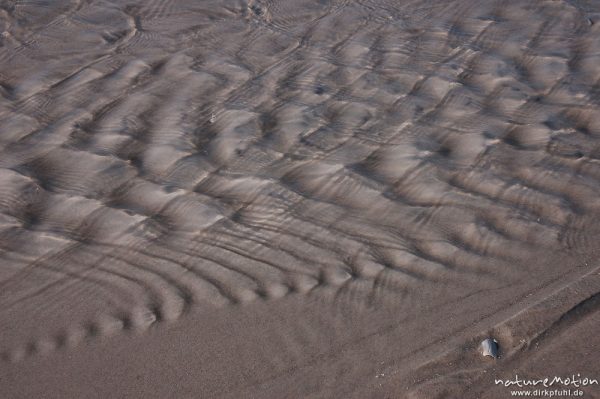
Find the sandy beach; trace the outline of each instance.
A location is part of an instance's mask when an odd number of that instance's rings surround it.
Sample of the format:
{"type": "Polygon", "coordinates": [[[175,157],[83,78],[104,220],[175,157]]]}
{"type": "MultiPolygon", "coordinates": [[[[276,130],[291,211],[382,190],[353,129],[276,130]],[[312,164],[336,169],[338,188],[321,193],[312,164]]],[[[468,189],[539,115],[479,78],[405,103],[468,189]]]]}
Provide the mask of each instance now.
{"type": "Polygon", "coordinates": [[[0,0],[0,398],[398,398],[402,399],[507,398],[532,389],[497,381],[571,377],[544,390],[564,389],[554,397],[570,397],[579,389],[585,398],[600,398],[600,83],[600,1],[400,0],[0,0]],[[482,356],[479,347],[484,338],[496,339],[500,357],[482,356]]]}

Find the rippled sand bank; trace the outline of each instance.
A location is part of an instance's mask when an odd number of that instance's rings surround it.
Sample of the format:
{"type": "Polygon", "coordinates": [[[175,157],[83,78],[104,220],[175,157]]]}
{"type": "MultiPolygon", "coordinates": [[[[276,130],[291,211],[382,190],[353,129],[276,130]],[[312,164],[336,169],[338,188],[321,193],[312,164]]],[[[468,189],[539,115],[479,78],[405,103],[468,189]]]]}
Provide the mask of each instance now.
{"type": "Polygon", "coordinates": [[[190,1],[32,0],[0,3],[0,397],[49,397],[382,398],[505,397],[507,391],[494,386],[493,378],[509,378],[518,372],[532,375],[597,373],[599,337],[587,333],[598,323],[600,224],[600,3],[592,1],[190,1]],[[488,334],[498,338],[502,356],[495,362],[477,355],[477,344],[488,334]]]}

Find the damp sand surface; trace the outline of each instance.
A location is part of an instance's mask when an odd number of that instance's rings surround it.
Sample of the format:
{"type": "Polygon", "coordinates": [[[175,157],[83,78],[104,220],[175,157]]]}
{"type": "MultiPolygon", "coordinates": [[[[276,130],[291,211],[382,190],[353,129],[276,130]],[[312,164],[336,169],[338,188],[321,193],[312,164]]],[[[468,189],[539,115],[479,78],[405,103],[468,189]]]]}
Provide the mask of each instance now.
{"type": "MultiPolygon", "coordinates": [[[[509,393],[493,381],[515,376],[548,377],[577,374],[599,379],[600,271],[600,4],[596,1],[363,0],[359,1],[21,0],[0,2],[0,398],[501,398],[509,393]],[[498,340],[500,358],[482,357],[478,345],[487,337],[498,340]]],[[[585,388],[586,397],[600,396],[598,386],[585,388]]]]}

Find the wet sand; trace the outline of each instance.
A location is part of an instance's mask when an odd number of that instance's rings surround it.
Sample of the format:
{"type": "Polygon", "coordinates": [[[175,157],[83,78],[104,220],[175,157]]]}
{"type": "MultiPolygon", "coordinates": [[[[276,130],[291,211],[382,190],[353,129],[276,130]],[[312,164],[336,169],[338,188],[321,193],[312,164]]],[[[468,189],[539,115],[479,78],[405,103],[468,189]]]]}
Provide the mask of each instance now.
{"type": "MultiPolygon", "coordinates": [[[[578,374],[600,379],[598,326],[600,322],[600,3],[592,1],[340,1],[36,0],[0,2],[0,397],[13,398],[448,398],[509,398],[509,389],[494,385],[494,378],[509,379],[516,374],[535,377],[578,374]],[[480,357],[477,346],[487,336],[500,342],[500,359],[480,357]]],[[[583,388],[587,398],[600,397],[599,386],[583,388]]]]}

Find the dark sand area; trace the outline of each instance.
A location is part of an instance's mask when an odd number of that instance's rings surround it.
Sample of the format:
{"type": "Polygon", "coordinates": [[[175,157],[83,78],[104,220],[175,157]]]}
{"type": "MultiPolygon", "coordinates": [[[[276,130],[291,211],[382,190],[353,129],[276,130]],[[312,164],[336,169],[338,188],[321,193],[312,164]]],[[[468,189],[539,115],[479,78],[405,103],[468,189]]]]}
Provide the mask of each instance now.
{"type": "MultiPolygon", "coordinates": [[[[0,0],[0,398],[508,398],[512,389],[494,383],[498,379],[576,376],[600,378],[600,1],[568,0],[434,0],[235,0],[0,0]],[[477,347],[488,336],[499,341],[500,358],[482,357],[477,347]]],[[[600,398],[599,385],[582,387],[586,398],[600,398]]]]}

